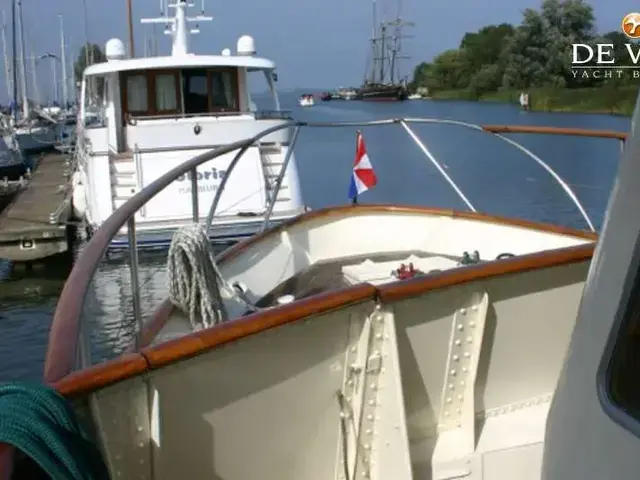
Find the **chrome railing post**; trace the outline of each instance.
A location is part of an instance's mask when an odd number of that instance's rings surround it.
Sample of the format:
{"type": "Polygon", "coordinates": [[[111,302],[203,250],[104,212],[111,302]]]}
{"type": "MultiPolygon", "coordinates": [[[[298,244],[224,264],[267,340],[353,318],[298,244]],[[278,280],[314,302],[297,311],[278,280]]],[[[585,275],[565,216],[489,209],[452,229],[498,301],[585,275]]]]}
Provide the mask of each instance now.
{"type": "Polygon", "coordinates": [[[77,366],[80,369],[90,366],[91,362],[91,352],[90,335],[86,331],[85,327],[81,322],[78,341],[76,354],[78,355],[76,360],[77,366]]]}
{"type": "Polygon", "coordinates": [[[408,119],[401,119],[399,122],[418,147],[437,169],[441,175],[450,185],[454,190],[458,196],[471,211],[476,212],[475,208],[455,182],[446,172],[420,139],[407,124],[408,119]]]}
{"type": "Polygon", "coordinates": [[[197,168],[194,167],[190,172],[191,178],[191,189],[192,211],[192,218],[194,223],[198,223],[199,219],[199,205],[197,173],[197,168]]]}
{"type": "Polygon", "coordinates": [[[205,225],[205,232],[209,232],[215,213],[218,204],[227,182],[237,163],[243,155],[254,142],[253,139],[240,148],[238,152],[229,165],[223,178],[216,192],[207,217],[205,225]]]}
{"type": "Polygon", "coordinates": [[[268,226],[282,183],[296,143],[300,132],[301,126],[296,126],[282,165],[280,171],[272,189],[272,195],[269,200],[260,232],[265,231],[268,226]]]}
{"type": "Polygon", "coordinates": [[[135,335],[135,343],[136,351],[139,350],[140,333],[142,329],[142,320],[140,296],[139,283],[139,268],[137,242],[135,228],[135,213],[129,217],[127,223],[129,250],[129,263],[131,279],[131,284],[133,296],[133,306],[134,318],[137,324],[138,328],[135,335]]]}

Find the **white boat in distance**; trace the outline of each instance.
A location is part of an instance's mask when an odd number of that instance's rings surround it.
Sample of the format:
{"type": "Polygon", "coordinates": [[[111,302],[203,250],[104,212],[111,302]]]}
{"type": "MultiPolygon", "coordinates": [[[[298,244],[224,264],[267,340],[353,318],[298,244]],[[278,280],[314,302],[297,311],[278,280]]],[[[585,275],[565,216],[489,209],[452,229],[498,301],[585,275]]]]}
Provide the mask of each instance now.
{"type": "MultiPolygon", "coordinates": [[[[148,308],[147,283],[138,278],[137,249],[131,248],[131,305],[139,325],[130,345],[105,364],[91,365],[94,318],[83,318],[83,297],[98,285],[91,280],[111,242],[127,224],[134,239],[138,211],[178,177],[211,160],[247,148],[278,129],[324,128],[329,125],[291,122],[193,158],[157,180],[111,215],[82,251],[66,283],[54,316],[45,364],[44,381],[74,400],[74,409],[88,424],[112,477],[262,479],[285,480],[355,479],[592,480],[631,478],[640,466],[635,428],[614,417],[624,415],[618,400],[603,407],[596,387],[596,374],[606,342],[623,345],[630,335],[614,336],[621,294],[636,277],[630,273],[640,225],[636,214],[639,136],[635,131],[625,153],[594,268],[590,269],[596,233],[479,213],[411,127],[432,124],[487,131],[511,144],[545,170],[568,193],[589,226],[593,225],[568,185],[544,161],[502,133],[562,134],[625,140],[625,133],[537,127],[479,126],[433,119],[393,119],[366,123],[366,128],[402,128],[469,208],[467,212],[402,205],[351,205],[308,212],[233,246],[214,259],[203,224],[181,227],[173,238],[167,263],[168,301],[148,308]],[[618,237],[628,231],[633,225],[633,238],[618,237]]],[[[12,449],[0,448],[0,463],[12,463],[12,449]]],[[[629,374],[621,385],[635,385],[637,375],[629,374]]],[[[113,345],[126,342],[119,328],[113,345]]],[[[230,166],[227,178],[239,173],[230,166]]],[[[340,124],[351,129],[357,122],[340,124]]]]}
{"type": "Polygon", "coordinates": [[[300,97],[299,101],[299,105],[303,107],[307,107],[312,106],[316,103],[315,102],[313,95],[309,94],[305,94],[300,97]]]}
{"type": "MultiPolygon", "coordinates": [[[[274,82],[275,64],[270,60],[256,56],[254,39],[246,35],[239,38],[235,55],[225,48],[220,55],[199,55],[188,52],[189,22],[204,22],[212,19],[204,16],[186,17],[187,3],[181,0],[169,6],[175,10],[175,16],[145,19],[141,22],[170,24],[173,40],[172,55],[127,59],[123,42],[117,39],[108,40],[105,51],[108,62],[88,66],[83,75],[77,144],[78,170],[74,176],[74,206],[77,215],[85,218],[91,230],[97,229],[115,211],[136,194],[188,159],[230,142],[250,137],[266,129],[285,124],[290,114],[281,110],[274,82]],[[257,111],[249,89],[249,78],[256,73],[272,93],[273,111],[257,111]],[[85,121],[91,101],[87,85],[104,81],[104,119],[99,123],[85,121]]],[[[242,174],[227,180],[226,173],[234,161],[234,154],[222,157],[180,177],[137,215],[137,244],[142,247],[167,247],[175,229],[194,220],[206,218],[207,211],[197,209],[192,211],[191,191],[197,189],[201,205],[210,205],[224,184],[224,191],[219,198],[219,216],[215,219],[211,233],[215,241],[233,241],[253,235],[262,225],[269,205],[273,203],[269,214],[276,223],[292,218],[305,210],[301,200],[296,160],[289,150],[290,130],[282,129],[262,138],[260,142],[248,147],[236,164],[242,174]]],[[[112,249],[127,248],[128,238],[125,229],[111,243],[112,249]]]]}

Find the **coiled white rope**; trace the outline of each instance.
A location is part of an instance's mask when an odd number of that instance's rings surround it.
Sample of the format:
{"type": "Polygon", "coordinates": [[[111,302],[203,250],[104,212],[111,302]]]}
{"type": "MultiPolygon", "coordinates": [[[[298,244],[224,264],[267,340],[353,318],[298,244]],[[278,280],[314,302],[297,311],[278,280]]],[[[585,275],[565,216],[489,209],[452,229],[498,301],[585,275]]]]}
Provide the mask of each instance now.
{"type": "Polygon", "coordinates": [[[197,331],[217,324],[225,320],[227,316],[221,296],[221,286],[225,284],[216,265],[213,250],[203,225],[195,224],[179,228],[173,236],[168,254],[167,267],[167,277],[170,300],[177,307],[189,315],[189,319],[193,329],[197,331]]]}

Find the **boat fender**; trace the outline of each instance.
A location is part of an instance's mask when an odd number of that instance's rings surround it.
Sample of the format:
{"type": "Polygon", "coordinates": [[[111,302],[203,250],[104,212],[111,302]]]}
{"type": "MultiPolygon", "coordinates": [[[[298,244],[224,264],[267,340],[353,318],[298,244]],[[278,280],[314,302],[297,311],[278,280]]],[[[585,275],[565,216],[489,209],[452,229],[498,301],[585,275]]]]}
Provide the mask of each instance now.
{"type": "Polygon", "coordinates": [[[515,257],[515,254],[507,252],[499,254],[496,258],[496,260],[499,260],[507,258],[515,257]]]}

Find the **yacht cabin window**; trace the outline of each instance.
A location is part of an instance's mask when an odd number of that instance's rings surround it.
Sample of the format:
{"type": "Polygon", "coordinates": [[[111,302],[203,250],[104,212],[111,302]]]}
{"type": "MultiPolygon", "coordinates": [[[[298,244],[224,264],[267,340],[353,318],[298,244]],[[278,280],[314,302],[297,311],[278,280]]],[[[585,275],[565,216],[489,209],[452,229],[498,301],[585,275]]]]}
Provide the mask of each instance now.
{"type": "Polygon", "coordinates": [[[143,114],[149,110],[148,105],[148,88],[146,75],[142,74],[127,75],[126,84],[126,93],[127,111],[133,114],[143,114]]]}
{"type": "Polygon", "coordinates": [[[155,101],[156,111],[162,114],[172,112],[179,112],[178,91],[178,75],[174,72],[167,73],[159,73],[154,76],[155,88],[155,101]]]}
{"type": "Polygon", "coordinates": [[[209,93],[207,83],[207,70],[192,70],[183,72],[184,84],[184,113],[188,115],[206,113],[210,111],[209,100],[209,93]]]}
{"type": "Polygon", "coordinates": [[[230,113],[239,112],[238,72],[236,68],[206,68],[200,69],[137,71],[122,73],[125,92],[123,96],[123,111],[126,116],[144,117],[149,116],[182,115],[200,115],[210,113],[230,113]]]}
{"type": "Polygon", "coordinates": [[[211,107],[213,111],[237,111],[237,97],[236,90],[237,80],[230,70],[224,71],[211,71],[209,75],[209,90],[211,93],[211,107]]]}

